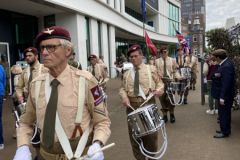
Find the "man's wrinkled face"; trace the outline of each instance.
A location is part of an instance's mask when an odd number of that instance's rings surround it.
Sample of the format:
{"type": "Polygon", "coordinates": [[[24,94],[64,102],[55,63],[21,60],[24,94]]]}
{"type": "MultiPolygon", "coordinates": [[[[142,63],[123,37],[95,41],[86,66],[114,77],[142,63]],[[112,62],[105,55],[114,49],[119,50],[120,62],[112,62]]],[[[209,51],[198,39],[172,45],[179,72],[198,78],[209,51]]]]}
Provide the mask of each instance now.
{"type": "Polygon", "coordinates": [[[167,50],[163,50],[161,53],[161,57],[163,58],[167,58],[168,56],[169,51],[166,49],[167,50]]]}
{"type": "Polygon", "coordinates": [[[69,56],[71,53],[72,49],[71,47],[63,48],[63,46],[61,44],[59,39],[57,38],[53,38],[55,39],[49,39],[41,41],[40,46],[40,48],[47,47],[49,47],[49,50],[48,50],[45,48],[41,50],[41,52],[43,59],[44,66],[50,69],[57,68],[63,64],[63,63],[67,64],[67,60],[69,56]]]}
{"type": "Polygon", "coordinates": [[[30,66],[34,64],[37,60],[38,59],[38,55],[36,55],[31,52],[27,52],[26,54],[26,58],[27,62],[30,66]]]}
{"type": "Polygon", "coordinates": [[[90,62],[92,66],[93,65],[94,66],[97,62],[97,58],[90,58],[90,62]]]}
{"type": "Polygon", "coordinates": [[[179,56],[182,56],[183,55],[183,51],[181,50],[180,50],[177,52],[179,56]]]}
{"type": "Polygon", "coordinates": [[[129,59],[130,61],[133,65],[135,67],[139,66],[142,62],[142,60],[143,54],[141,54],[143,53],[139,54],[139,51],[135,51],[135,52],[130,53],[129,59]]]}

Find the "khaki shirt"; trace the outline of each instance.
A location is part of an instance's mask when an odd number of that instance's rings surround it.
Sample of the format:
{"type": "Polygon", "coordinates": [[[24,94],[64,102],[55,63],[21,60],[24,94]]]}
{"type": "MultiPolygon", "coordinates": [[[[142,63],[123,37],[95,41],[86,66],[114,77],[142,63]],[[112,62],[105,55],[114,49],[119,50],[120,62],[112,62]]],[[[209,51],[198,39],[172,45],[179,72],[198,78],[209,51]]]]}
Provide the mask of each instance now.
{"type": "Polygon", "coordinates": [[[182,66],[185,67],[187,66],[187,57],[185,57],[185,64],[184,61],[184,56],[182,55],[183,56],[179,56],[175,58],[178,59],[178,64],[176,59],[176,67],[179,68],[180,68],[180,63],[182,58],[182,66]]]}
{"type": "Polygon", "coordinates": [[[106,63],[101,59],[99,59],[99,64],[104,65],[106,67],[107,67],[106,63]]]}
{"type": "MultiPolygon", "coordinates": [[[[167,57],[166,60],[166,66],[168,71],[170,75],[170,76],[174,78],[174,77],[176,78],[180,77],[180,75],[177,71],[176,69],[177,67],[176,60],[170,57],[167,57]],[[171,65],[171,63],[172,64],[172,68],[171,65]],[[172,60],[172,63],[171,62],[172,60]]],[[[161,60],[161,58],[157,59],[156,59],[155,63],[156,69],[157,67],[158,73],[160,73],[162,75],[164,75],[164,65],[161,60]]],[[[166,78],[170,78],[171,77],[166,77],[166,78]]]]}
{"type": "Polygon", "coordinates": [[[154,65],[155,67],[155,60],[151,59],[150,61],[149,59],[149,65],[154,65]]]}
{"type": "MultiPolygon", "coordinates": [[[[161,80],[160,80],[155,67],[150,65],[150,69],[152,78],[152,87],[150,90],[149,85],[149,80],[147,68],[145,64],[144,63],[140,63],[142,64],[139,67],[139,83],[145,95],[147,95],[152,91],[154,91],[164,85],[161,80]]],[[[123,84],[119,91],[119,95],[122,99],[126,97],[136,97],[141,96],[139,92],[139,94],[138,96],[134,95],[134,80],[132,79],[131,72],[129,75],[127,81],[128,81],[127,84],[128,91],[126,91],[126,79],[129,71],[130,73],[131,71],[131,69],[124,73],[123,80],[123,84]]],[[[163,87],[161,90],[163,94],[164,93],[163,87]]],[[[134,68],[135,70],[135,67],[134,68]]],[[[135,71],[136,73],[136,70],[135,71]]]]}
{"type": "MultiPolygon", "coordinates": [[[[67,137],[71,139],[75,126],[75,120],[78,108],[78,96],[79,80],[80,76],[85,77],[86,79],[85,88],[86,86],[85,97],[85,101],[83,110],[81,127],[84,133],[89,124],[90,126],[90,134],[94,125],[94,135],[93,140],[101,140],[105,144],[111,134],[110,127],[111,122],[108,117],[108,112],[104,105],[103,101],[100,101],[102,97],[94,94],[96,91],[95,86],[97,89],[98,85],[97,82],[93,76],[89,73],[85,71],[82,71],[68,65],[67,65],[66,69],[56,78],[60,83],[58,86],[58,101],[57,110],[59,117],[61,123],[67,137]]],[[[36,120],[35,89],[35,83],[40,80],[42,81],[39,95],[37,112],[38,114],[39,120],[38,124],[41,131],[43,131],[44,122],[47,103],[45,93],[45,82],[47,74],[44,74],[34,79],[31,84],[31,89],[29,97],[27,101],[26,108],[26,112],[20,118],[20,126],[17,130],[17,145],[18,147],[25,144],[30,145],[30,140],[32,136],[33,132],[34,125],[36,120]]],[[[55,132],[55,138],[54,142],[60,142],[55,132]]],[[[50,82],[55,79],[50,73],[50,82]]],[[[40,137],[41,143],[42,141],[43,132],[41,132],[40,137]]],[[[79,132],[77,132],[76,137],[79,137],[79,132]]]]}
{"type": "MultiPolygon", "coordinates": [[[[109,78],[108,74],[107,69],[104,65],[98,64],[96,64],[95,67],[95,77],[99,80],[102,78],[104,78],[104,81],[102,82],[106,82],[110,79],[109,78]],[[100,66],[101,78],[99,72],[99,68],[100,66]]],[[[87,71],[91,72],[92,74],[92,66],[89,66],[87,69],[87,71]]]]}
{"type": "MultiPolygon", "coordinates": [[[[28,92],[28,79],[27,68],[25,68],[21,74],[21,75],[17,84],[15,87],[15,92],[16,90],[17,97],[23,96],[23,92],[27,92],[28,92]],[[26,90],[24,91],[24,87],[26,90]]],[[[34,67],[33,65],[34,70],[32,72],[32,79],[37,78],[35,77],[39,76],[39,70],[40,64],[38,61],[37,63],[34,67]]],[[[42,65],[41,72],[41,74],[48,73],[48,71],[49,69],[45,67],[43,66],[45,65],[42,65]]]]}
{"type": "Polygon", "coordinates": [[[196,73],[198,70],[198,59],[194,56],[193,55],[191,59],[188,55],[188,57],[186,59],[187,64],[190,66],[191,69],[191,73],[192,72],[196,73]]]}

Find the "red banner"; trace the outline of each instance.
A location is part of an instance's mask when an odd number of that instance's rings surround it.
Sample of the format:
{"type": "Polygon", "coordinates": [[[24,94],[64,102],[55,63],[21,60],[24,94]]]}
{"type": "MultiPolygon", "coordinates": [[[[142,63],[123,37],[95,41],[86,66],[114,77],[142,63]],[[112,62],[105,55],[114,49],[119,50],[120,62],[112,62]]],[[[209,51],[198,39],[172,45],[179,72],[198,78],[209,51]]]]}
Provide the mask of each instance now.
{"type": "Polygon", "coordinates": [[[152,42],[149,37],[146,31],[145,32],[145,37],[146,45],[149,49],[150,47],[153,54],[154,56],[155,54],[158,58],[157,52],[157,49],[152,42]]]}

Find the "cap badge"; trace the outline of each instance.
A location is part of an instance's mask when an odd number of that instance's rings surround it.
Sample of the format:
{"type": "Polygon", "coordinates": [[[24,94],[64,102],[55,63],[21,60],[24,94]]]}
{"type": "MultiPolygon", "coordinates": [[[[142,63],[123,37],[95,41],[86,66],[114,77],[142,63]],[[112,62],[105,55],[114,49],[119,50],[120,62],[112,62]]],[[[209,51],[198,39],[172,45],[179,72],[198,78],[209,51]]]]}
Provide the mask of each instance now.
{"type": "Polygon", "coordinates": [[[29,52],[33,50],[29,48],[28,50],[29,52]]]}
{"type": "Polygon", "coordinates": [[[136,48],[137,47],[132,48],[135,50],[136,48]]]}
{"type": "Polygon", "coordinates": [[[49,30],[49,28],[47,28],[47,31],[42,31],[45,33],[47,33],[51,35],[51,33],[55,30],[53,29],[54,30],[49,30]]]}

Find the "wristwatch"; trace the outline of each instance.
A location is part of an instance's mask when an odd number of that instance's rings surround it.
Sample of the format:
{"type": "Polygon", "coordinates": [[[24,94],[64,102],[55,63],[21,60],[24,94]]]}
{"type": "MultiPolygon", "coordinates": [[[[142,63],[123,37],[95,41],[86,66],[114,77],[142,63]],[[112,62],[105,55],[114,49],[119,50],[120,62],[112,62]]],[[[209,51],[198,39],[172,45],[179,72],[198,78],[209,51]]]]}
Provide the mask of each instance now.
{"type": "Polygon", "coordinates": [[[95,140],[94,143],[97,142],[99,142],[101,147],[104,147],[104,143],[103,145],[102,141],[98,140],[95,140]]]}

